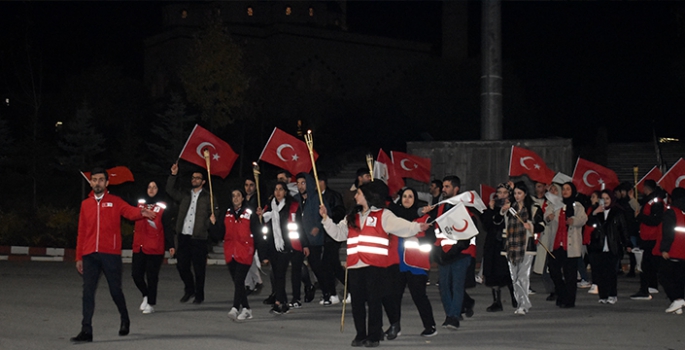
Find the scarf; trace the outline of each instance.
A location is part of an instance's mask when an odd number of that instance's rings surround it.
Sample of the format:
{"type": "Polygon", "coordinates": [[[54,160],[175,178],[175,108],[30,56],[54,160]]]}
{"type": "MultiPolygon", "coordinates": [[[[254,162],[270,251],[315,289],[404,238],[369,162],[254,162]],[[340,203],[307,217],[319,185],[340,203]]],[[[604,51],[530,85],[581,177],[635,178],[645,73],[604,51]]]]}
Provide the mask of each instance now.
{"type": "Polygon", "coordinates": [[[284,198],[279,204],[274,197],[271,202],[272,214],[272,224],[274,240],[275,247],[277,251],[281,252],[284,250],[285,244],[283,237],[282,232],[280,217],[280,211],[285,205],[286,201],[284,198]]]}
{"type": "MultiPolygon", "coordinates": [[[[507,259],[515,264],[522,262],[525,254],[527,243],[527,231],[522,223],[514,216],[510,213],[507,213],[507,259]]],[[[527,207],[523,206],[518,212],[519,217],[525,222],[528,222],[530,217],[529,211],[527,207]]]]}

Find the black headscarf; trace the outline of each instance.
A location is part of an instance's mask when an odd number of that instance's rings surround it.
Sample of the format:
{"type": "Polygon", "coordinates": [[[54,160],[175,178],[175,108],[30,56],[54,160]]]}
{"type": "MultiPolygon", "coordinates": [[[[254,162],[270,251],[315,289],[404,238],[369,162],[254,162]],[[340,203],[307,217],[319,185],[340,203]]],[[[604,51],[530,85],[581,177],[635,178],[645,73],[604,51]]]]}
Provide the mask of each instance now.
{"type": "Polygon", "coordinates": [[[143,197],[147,204],[151,204],[162,201],[162,202],[165,201],[165,198],[162,186],[160,186],[160,182],[155,180],[148,181],[148,185],[153,182],[157,185],[158,189],[157,193],[154,197],[150,197],[147,193],[147,185],[146,187],[144,197],[143,197]]]}
{"type": "Polygon", "coordinates": [[[567,182],[562,185],[562,199],[563,203],[566,205],[566,217],[569,218],[574,216],[574,202],[575,204],[577,194],[578,194],[576,186],[571,182],[567,182]],[[570,186],[572,190],[572,195],[567,198],[563,198],[563,185],[568,185],[570,186]]]}
{"type": "Polygon", "coordinates": [[[418,212],[418,195],[416,191],[412,188],[407,187],[400,192],[400,198],[398,203],[392,203],[389,208],[396,216],[405,219],[409,221],[413,221],[419,217],[418,212]],[[405,208],[402,204],[402,195],[407,191],[411,191],[414,197],[414,201],[411,207],[405,208]]]}

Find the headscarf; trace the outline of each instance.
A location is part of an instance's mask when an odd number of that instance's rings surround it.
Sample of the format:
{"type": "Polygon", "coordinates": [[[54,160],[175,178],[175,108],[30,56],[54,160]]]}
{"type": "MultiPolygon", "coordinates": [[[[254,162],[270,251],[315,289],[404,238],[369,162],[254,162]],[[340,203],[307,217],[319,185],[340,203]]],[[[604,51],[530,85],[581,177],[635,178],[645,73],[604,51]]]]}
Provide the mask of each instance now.
{"type": "MultiPolygon", "coordinates": [[[[566,198],[563,197],[563,191],[562,193],[562,200],[566,207],[566,212],[565,214],[567,218],[570,218],[574,216],[574,204],[576,199],[577,193],[578,193],[575,185],[571,182],[567,182],[562,185],[567,185],[568,185],[572,188],[572,193],[570,197],[566,198]]],[[[562,190],[563,190],[563,186],[562,186],[562,190]]]]}
{"type": "Polygon", "coordinates": [[[392,203],[389,208],[396,216],[405,219],[409,221],[413,221],[419,217],[418,212],[418,195],[416,191],[412,188],[407,187],[400,192],[400,200],[396,203],[392,203]],[[402,204],[402,197],[406,191],[411,191],[414,197],[414,201],[411,207],[405,208],[402,204]]]}

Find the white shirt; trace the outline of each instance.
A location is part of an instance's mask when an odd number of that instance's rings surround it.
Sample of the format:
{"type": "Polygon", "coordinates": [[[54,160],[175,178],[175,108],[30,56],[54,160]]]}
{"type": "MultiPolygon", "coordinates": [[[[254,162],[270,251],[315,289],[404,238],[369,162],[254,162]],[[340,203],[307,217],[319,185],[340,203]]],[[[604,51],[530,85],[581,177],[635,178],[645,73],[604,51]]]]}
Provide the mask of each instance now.
{"type": "MultiPolygon", "coordinates": [[[[609,252],[610,250],[609,251],[607,236],[605,235],[603,250],[601,251],[605,252],[609,252]]],[[[607,220],[610,209],[606,209],[606,207],[603,213],[604,213],[604,217],[605,221],[607,220]]]]}
{"type": "Polygon", "coordinates": [[[201,189],[196,192],[191,189],[191,202],[189,206],[188,211],[185,217],[182,232],[182,234],[187,235],[192,235],[193,231],[196,214],[197,200],[198,202],[199,195],[203,190],[201,189]]]}

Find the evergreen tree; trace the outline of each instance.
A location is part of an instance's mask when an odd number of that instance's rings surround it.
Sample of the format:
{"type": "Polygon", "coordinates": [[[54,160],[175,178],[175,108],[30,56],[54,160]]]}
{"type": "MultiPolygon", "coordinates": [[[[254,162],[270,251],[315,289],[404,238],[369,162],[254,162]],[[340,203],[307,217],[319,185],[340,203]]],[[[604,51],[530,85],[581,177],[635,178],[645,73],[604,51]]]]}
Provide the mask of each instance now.
{"type": "Polygon", "coordinates": [[[58,145],[64,155],[57,157],[61,166],[68,171],[89,171],[92,167],[104,165],[104,160],[95,157],[104,152],[104,148],[105,138],[93,127],[91,112],[84,101],[83,106],[77,110],[75,118],[65,124],[59,136],[58,145]]]}
{"type": "Polygon", "coordinates": [[[152,155],[150,162],[146,163],[150,172],[154,174],[168,174],[170,165],[177,159],[185,142],[190,134],[196,117],[195,115],[188,115],[186,112],[186,105],[182,99],[178,94],[172,94],[170,103],[167,110],[162,114],[157,114],[157,120],[151,128],[153,139],[146,143],[152,155]]]}
{"type": "Polygon", "coordinates": [[[6,166],[10,162],[10,158],[14,142],[13,138],[11,137],[11,133],[4,117],[0,117],[0,165],[6,166]]]}

